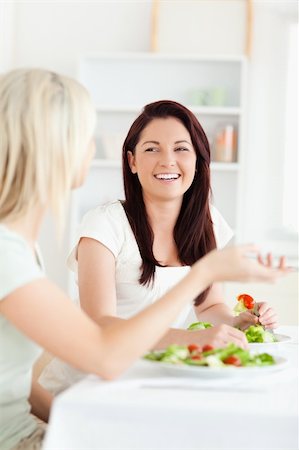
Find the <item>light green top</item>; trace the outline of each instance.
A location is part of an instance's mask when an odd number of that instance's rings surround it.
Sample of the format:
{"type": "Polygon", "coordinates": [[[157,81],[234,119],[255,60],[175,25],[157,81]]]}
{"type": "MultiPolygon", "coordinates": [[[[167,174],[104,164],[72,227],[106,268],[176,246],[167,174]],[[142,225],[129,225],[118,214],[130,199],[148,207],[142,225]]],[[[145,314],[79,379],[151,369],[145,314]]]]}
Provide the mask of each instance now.
{"type": "MultiPolygon", "coordinates": [[[[30,407],[28,400],[31,388],[32,366],[41,353],[41,348],[28,338],[0,313],[0,450],[8,450],[15,446],[19,441],[33,432],[36,426],[36,422],[30,414],[30,407]]],[[[0,225],[0,301],[18,288],[44,276],[40,262],[34,255],[28,243],[19,235],[0,225]]]]}

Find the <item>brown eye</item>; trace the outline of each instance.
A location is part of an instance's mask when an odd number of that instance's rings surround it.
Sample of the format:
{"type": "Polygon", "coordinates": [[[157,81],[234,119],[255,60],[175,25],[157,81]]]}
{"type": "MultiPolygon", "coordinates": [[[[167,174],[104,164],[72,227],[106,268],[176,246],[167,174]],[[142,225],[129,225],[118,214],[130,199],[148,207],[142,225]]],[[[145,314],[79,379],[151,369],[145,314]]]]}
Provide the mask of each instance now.
{"type": "Polygon", "coordinates": [[[146,149],[145,148],[145,152],[154,152],[158,151],[158,149],[153,147],[151,147],[146,149]]]}
{"type": "Polygon", "coordinates": [[[174,150],[176,151],[187,151],[188,153],[189,149],[185,147],[179,147],[174,150]]]}

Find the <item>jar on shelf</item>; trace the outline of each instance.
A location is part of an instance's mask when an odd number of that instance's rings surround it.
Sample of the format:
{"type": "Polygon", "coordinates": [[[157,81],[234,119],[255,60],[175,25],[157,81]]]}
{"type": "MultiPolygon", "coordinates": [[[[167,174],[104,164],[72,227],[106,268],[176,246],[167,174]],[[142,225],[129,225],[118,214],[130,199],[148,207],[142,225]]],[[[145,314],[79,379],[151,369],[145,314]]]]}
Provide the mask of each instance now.
{"type": "Polygon", "coordinates": [[[237,159],[237,133],[236,128],[232,125],[226,125],[217,132],[214,142],[214,161],[219,162],[235,162],[237,159]]]}

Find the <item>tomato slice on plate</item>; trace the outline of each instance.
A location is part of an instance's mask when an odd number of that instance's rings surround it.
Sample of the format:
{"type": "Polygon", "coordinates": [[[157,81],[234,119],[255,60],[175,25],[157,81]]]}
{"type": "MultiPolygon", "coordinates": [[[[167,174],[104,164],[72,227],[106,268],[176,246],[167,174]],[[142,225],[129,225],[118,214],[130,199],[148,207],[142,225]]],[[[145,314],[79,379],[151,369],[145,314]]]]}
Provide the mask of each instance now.
{"type": "Polygon", "coordinates": [[[233,355],[229,356],[225,359],[224,358],[223,362],[228,365],[241,366],[241,362],[239,358],[236,356],[233,355]]]}
{"type": "Polygon", "coordinates": [[[193,360],[201,360],[202,358],[203,357],[199,354],[194,354],[196,355],[192,355],[191,358],[193,360]]]}
{"type": "Polygon", "coordinates": [[[215,349],[214,348],[212,345],[207,344],[203,346],[202,350],[203,352],[207,352],[215,349]]]}
{"type": "Polygon", "coordinates": [[[188,347],[189,352],[191,353],[195,351],[200,351],[200,347],[198,345],[194,344],[189,344],[188,347]]]}

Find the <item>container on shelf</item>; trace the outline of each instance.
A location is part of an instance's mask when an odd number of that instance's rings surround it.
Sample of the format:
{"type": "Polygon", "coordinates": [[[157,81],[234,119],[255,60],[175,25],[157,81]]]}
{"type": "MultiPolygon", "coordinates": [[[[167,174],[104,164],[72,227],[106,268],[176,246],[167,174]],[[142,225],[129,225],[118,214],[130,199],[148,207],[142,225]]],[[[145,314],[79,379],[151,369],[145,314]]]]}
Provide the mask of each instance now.
{"type": "Polygon", "coordinates": [[[192,89],[190,92],[190,102],[192,105],[205,106],[227,106],[227,89],[220,87],[213,87],[204,89],[200,88],[196,89],[192,89]]]}
{"type": "Polygon", "coordinates": [[[226,125],[219,130],[216,135],[213,148],[213,160],[216,162],[224,162],[229,163],[237,161],[237,133],[236,128],[232,125],[226,125]]]}

